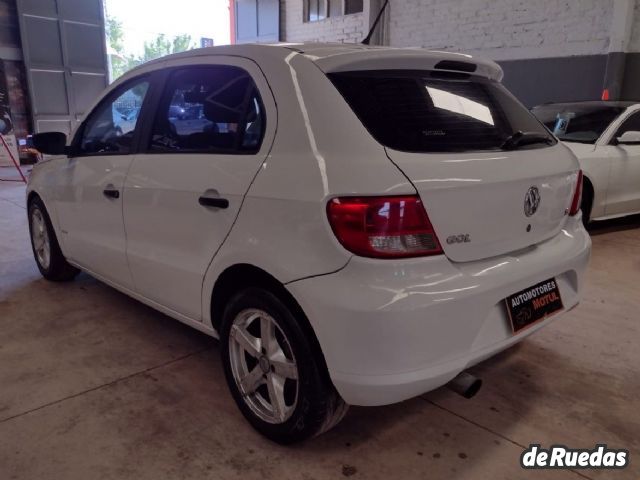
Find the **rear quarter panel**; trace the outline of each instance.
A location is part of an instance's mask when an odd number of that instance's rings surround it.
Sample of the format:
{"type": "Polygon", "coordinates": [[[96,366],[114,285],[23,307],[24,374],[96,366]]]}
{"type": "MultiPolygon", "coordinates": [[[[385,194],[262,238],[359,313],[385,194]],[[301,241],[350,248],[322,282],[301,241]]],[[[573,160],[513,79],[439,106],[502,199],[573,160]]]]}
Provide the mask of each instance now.
{"type": "Polygon", "coordinates": [[[240,213],[227,239],[211,263],[203,284],[203,313],[206,321],[210,321],[211,295],[216,279],[227,268],[235,264],[248,263],[263,269],[284,284],[302,278],[326,274],[341,269],[352,255],[336,241],[327,219],[326,204],[331,197],[345,195],[372,195],[413,194],[416,190],[386,156],[383,148],[372,139],[327,77],[308,59],[292,51],[290,56],[273,61],[257,59],[274,94],[278,110],[278,127],[273,147],[245,197],[240,213]]]}

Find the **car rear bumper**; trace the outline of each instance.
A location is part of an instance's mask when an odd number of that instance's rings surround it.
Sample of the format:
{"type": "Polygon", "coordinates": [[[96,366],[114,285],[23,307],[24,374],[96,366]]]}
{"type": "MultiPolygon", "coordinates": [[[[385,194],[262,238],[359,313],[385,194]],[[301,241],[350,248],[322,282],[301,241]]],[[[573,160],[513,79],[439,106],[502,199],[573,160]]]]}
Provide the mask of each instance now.
{"type": "Polygon", "coordinates": [[[300,280],[287,285],[307,314],[319,340],[334,385],[346,402],[355,405],[381,405],[398,402],[432,390],[446,383],[465,369],[520,341],[577,305],[590,253],[591,241],[578,216],[568,219],[566,226],[556,237],[521,251],[476,262],[454,263],[443,256],[393,261],[354,257],[345,268],[333,274],[300,280]],[[552,277],[557,279],[564,307],[563,311],[513,336],[503,300],[510,295],[552,277]]]}

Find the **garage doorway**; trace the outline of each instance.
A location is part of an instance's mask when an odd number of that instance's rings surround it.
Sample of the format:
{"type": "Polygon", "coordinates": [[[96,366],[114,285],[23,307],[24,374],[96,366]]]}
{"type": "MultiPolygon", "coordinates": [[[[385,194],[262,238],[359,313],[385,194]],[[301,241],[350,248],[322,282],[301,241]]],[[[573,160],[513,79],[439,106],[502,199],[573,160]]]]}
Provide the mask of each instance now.
{"type": "Polygon", "coordinates": [[[55,131],[70,133],[95,98],[108,85],[108,80],[103,7],[101,0],[17,0],[22,48],[31,104],[33,126],[36,132],[55,131]]]}

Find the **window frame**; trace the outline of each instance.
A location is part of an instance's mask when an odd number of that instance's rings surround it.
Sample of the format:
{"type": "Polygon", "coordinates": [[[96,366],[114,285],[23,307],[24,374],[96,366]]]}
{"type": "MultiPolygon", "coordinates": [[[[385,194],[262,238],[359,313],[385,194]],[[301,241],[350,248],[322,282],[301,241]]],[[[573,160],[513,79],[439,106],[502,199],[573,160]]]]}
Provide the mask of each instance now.
{"type": "MultiPolygon", "coordinates": [[[[640,109],[631,111],[621,123],[619,127],[615,131],[612,136],[609,143],[612,145],[618,145],[617,140],[624,132],[622,131],[625,126],[630,120],[638,118],[640,119],[640,109]]],[[[636,131],[635,129],[630,131],[636,131]]]]}
{"type": "Polygon", "coordinates": [[[147,72],[127,80],[116,86],[100,99],[100,100],[82,122],[72,138],[71,146],[70,158],[80,158],[98,156],[117,156],[132,155],[138,153],[146,116],[153,105],[152,97],[153,97],[157,88],[154,72],[147,72]],[[83,152],[80,148],[85,131],[88,125],[102,109],[106,103],[111,103],[134,85],[146,80],[149,84],[148,90],[143,100],[138,118],[135,126],[130,148],[128,152],[83,152]]]}
{"type": "MultiPolygon", "coordinates": [[[[221,63],[197,63],[199,64],[178,65],[165,68],[158,72],[160,76],[153,101],[149,108],[149,114],[144,123],[139,140],[139,147],[137,153],[142,153],[148,155],[164,155],[169,154],[178,155],[182,154],[187,155],[258,155],[263,146],[267,129],[267,115],[262,93],[251,73],[243,67],[221,63]],[[263,116],[261,125],[260,140],[253,149],[242,149],[238,147],[242,142],[241,138],[232,149],[212,149],[202,150],[198,149],[186,150],[152,150],[151,145],[153,131],[158,114],[164,103],[168,100],[167,108],[173,97],[173,92],[168,91],[171,80],[178,72],[186,70],[216,68],[222,67],[232,68],[241,70],[251,79],[254,88],[258,95],[259,105],[263,116]]],[[[247,114],[247,106],[252,95],[247,95],[245,109],[243,116],[247,114]]]]}
{"type": "Polygon", "coordinates": [[[327,0],[327,18],[334,18],[338,17],[346,15],[345,14],[345,0],[327,0]],[[331,14],[332,7],[331,9],[332,4],[339,4],[338,11],[339,9],[339,13],[335,15],[331,14]]]}
{"type": "MultiPolygon", "coordinates": [[[[446,149],[435,149],[423,147],[415,148],[404,146],[400,147],[382,138],[374,125],[367,121],[359,111],[358,107],[354,103],[342,90],[336,81],[340,78],[356,77],[371,78],[405,78],[418,81],[422,78],[435,81],[473,83],[494,85],[498,87],[502,95],[506,96],[513,105],[520,105],[522,113],[526,112],[527,116],[535,122],[544,132],[548,133],[553,142],[547,145],[537,144],[526,145],[520,150],[531,150],[556,146],[559,141],[540,120],[521,104],[513,94],[507,90],[501,82],[495,81],[483,76],[464,73],[438,72],[434,70],[416,69],[379,69],[377,70],[360,70],[329,72],[327,77],[373,139],[378,143],[388,149],[406,153],[427,154],[454,154],[492,152],[506,152],[498,147],[486,148],[446,149]]],[[[494,96],[486,98],[493,108],[492,115],[496,114],[501,126],[513,126],[505,111],[504,106],[494,96]]],[[[432,102],[428,93],[422,90],[422,94],[427,102],[432,102]]]]}
{"type": "MultiPolygon", "coordinates": [[[[361,10],[351,12],[347,12],[347,4],[350,0],[325,0],[326,8],[326,15],[324,19],[328,19],[353,15],[362,14],[364,11],[364,1],[363,1],[361,10]],[[339,5],[337,8],[340,13],[332,14],[332,5],[339,5]]],[[[309,20],[309,15],[308,8],[309,0],[305,0],[305,10],[304,21],[307,23],[314,23],[322,20],[315,20],[313,21],[309,20]]]]}
{"type": "MultiPolygon", "coordinates": [[[[304,0],[303,7],[303,23],[315,23],[323,21],[329,19],[329,0],[304,0]],[[323,18],[319,18],[315,20],[311,20],[310,13],[311,13],[310,2],[317,2],[318,7],[317,11],[319,16],[322,10],[323,18]],[[320,3],[325,3],[322,9],[320,3]]],[[[344,12],[344,4],[342,9],[341,7],[341,11],[344,12]]]]}
{"type": "Polygon", "coordinates": [[[353,15],[361,13],[365,12],[364,11],[364,2],[363,0],[362,10],[347,13],[347,2],[350,0],[340,0],[342,3],[342,15],[344,16],[349,15],[353,15]]]}

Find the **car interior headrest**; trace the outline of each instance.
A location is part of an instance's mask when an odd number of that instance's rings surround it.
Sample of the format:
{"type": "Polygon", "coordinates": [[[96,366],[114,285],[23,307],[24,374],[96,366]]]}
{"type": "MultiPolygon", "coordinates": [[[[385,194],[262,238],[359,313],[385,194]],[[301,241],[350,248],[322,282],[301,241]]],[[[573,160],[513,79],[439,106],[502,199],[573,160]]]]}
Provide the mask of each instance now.
{"type": "Polygon", "coordinates": [[[247,90],[250,79],[247,75],[231,81],[216,91],[203,91],[195,90],[184,92],[184,101],[188,103],[199,104],[203,104],[203,114],[209,120],[215,123],[239,123],[244,112],[244,103],[246,99],[247,90]]]}

